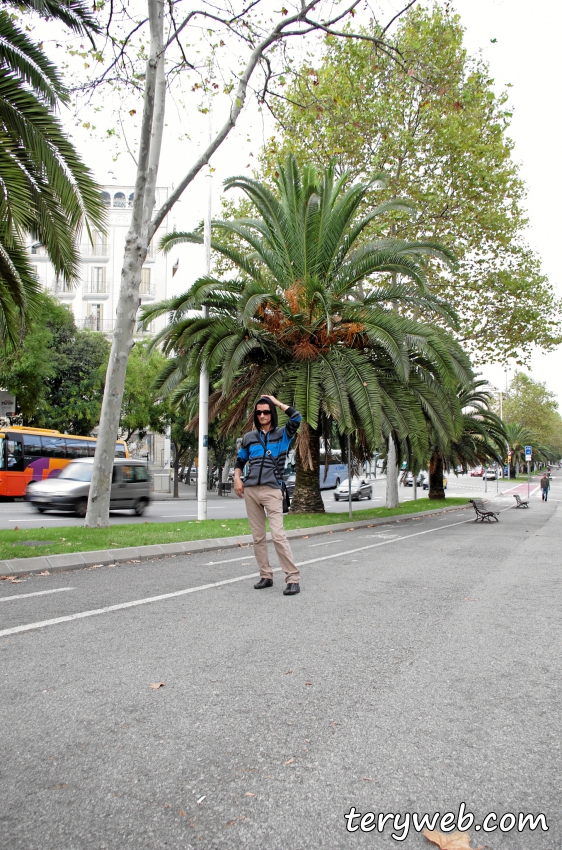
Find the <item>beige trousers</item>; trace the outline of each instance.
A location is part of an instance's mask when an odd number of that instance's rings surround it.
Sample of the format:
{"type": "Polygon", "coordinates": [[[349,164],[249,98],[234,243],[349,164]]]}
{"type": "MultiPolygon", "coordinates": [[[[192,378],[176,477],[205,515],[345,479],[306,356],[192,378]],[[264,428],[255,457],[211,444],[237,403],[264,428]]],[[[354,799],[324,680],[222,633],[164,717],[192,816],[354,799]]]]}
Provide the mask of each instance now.
{"type": "Polygon", "coordinates": [[[243,488],[249,522],[254,542],[254,552],[260,571],[261,578],[272,579],[273,573],[269,561],[267,544],[265,519],[267,515],[276,552],[285,575],[285,583],[300,583],[299,571],[294,562],[291,550],[283,528],[282,490],[267,486],[251,486],[243,488]]]}

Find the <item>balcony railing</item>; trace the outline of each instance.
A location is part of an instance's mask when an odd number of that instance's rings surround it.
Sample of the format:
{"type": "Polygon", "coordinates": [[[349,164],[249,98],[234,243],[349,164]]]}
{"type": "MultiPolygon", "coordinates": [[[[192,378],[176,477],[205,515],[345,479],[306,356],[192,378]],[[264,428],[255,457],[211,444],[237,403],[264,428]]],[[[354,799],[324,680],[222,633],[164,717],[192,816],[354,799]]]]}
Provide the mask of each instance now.
{"type": "Polygon", "coordinates": [[[106,257],[110,256],[110,247],[109,242],[101,243],[97,243],[93,245],[89,242],[85,242],[80,244],[80,252],[83,258],[89,258],[106,257]]]}
{"type": "Polygon", "coordinates": [[[84,285],[83,293],[89,295],[108,295],[110,290],[109,282],[105,281],[87,281],[84,285]]]}
{"type": "Polygon", "coordinates": [[[156,286],[154,283],[148,284],[144,284],[141,282],[139,290],[139,294],[141,299],[146,298],[146,299],[155,298],[156,294],[156,286]]]}
{"type": "Polygon", "coordinates": [[[90,315],[83,320],[83,328],[86,330],[105,333],[112,333],[114,328],[114,320],[103,320],[94,315],[90,315]]]}
{"type": "Polygon", "coordinates": [[[56,279],[50,283],[49,289],[55,297],[66,298],[74,298],[76,295],[76,286],[72,283],[56,279]]]}

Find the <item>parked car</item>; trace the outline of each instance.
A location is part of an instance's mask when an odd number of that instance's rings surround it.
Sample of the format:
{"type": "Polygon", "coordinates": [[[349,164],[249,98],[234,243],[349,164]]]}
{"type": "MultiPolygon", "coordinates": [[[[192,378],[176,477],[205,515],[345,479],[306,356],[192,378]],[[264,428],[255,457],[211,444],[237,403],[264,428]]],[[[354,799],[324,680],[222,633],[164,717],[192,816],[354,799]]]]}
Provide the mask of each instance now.
{"type": "Polygon", "coordinates": [[[482,478],[489,480],[497,480],[498,478],[498,471],[495,469],[487,469],[484,474],[482,478]]]}
{"type": "Polygon", "coordinates": [[[428,476],[426,472],[420,471],[420,472],[417,477],[416,482],[416,483],[418,487],[422,487],[424,489],[428,489],[425,485],[428,480],[428,476]]]}
{"type": "Polygon", "coordinates": [[[482,477],[484,471],[482,467],[476,467],[470,471],[470,476],[473,477],[482,477]]]}
{"type": "MultiPolygon", "coordinates": [[[[352,500],[359,500],[363,498],[372,499],[372,485],[364,479],[353,477],[351,483],[351,496],[352,500]]],[[[349,479],[344,479],[339,486],[335,488],[334,497],[336,501],[349,499],[349,479]]]]}
{"type": "MultiPolygon", "coordinates": [[[[82,517],[86,515],[94,458],[81,458],[70,462],[57,477],[29,483],[27,487],[25,498],[41,513],[48,510],[71,511],[82,517]]],[[[150,481],[146,464],[139,460],[126,458],[114,460],[110,501],[110,510],[131,509],[140,517],[150,502],[150,481]]]]}
{"type": "Polygon", "coordinates": [[[412,473],[408,472],[403,482],[403,485],[407,487],[413,487],[414,481],[414,477],[412,473]]]}
{"type": "MultiPolygon", "coordinates": [[[[425,475],[422,485],[424,491],[429,489],[429,476],[425,475]]],[[[443,476],[443,487],[446,491],[447,487],[447,478],[443,476]]]]}

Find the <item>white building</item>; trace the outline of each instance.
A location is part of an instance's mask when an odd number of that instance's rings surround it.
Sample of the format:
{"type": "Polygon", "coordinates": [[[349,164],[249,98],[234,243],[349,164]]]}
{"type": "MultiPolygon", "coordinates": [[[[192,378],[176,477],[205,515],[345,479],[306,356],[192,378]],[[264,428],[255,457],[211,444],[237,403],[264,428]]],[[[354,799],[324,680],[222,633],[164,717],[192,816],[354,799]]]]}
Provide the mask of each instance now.
{"type": "MultiPolygon", "coordinates": [[[[78,327],[102,332],[109,335],[113,332],[119,291],[125,241],[130,224],[134,187],[112,185],[104,187],[102,194],[107,210],[107,234],[95,233],[93,245],[89,241],[87,233],[83,232],[81,246],[81,272],[79,285],[69,285],[58,279],[43,246],[38,243],[31,244],[29,248],[34,269],[43,286],[61,301],[71,306],[78,327]]],[[[167,256],[158,250],[159,241],[167,231],[167,220],[165,219],[152,241],[142,272],[140,295],[142,305],[168,298],[168,277],[167,256]]],[[[156,188],[156,210],[168,197],[168,188],[156,188]]],[[[154,326],[151,331],[160,329],[154,326]]]]}

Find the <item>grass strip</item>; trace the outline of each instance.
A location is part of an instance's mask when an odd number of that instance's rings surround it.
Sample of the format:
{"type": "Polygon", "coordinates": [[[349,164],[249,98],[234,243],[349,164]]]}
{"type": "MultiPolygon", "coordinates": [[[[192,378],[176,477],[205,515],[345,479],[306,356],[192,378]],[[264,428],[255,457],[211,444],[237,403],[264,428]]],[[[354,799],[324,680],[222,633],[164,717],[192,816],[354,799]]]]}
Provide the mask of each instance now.
{"type": "MultiPolygon", "coordinates": [[[[194,520],[181,522],[151,523],[140,520],[129,524],[115,525],[107,529],[92,529],[79,526],[17,530],[0,530],[0,560],[5,560],[84,551],[102,550],[177,542],[183,542],[243,535],[251,533],[247,519],[212,519],[203,521],[194,520]],[[45,545],[33,546],[23,545],[27,540],[40,541],[53,541],[45,545]]],[[[376,518],[398,516],[429,510],[466,505],[467,498],[448,498],[444,500],[430,500],[426,498],[410,501],[395,509],[380,507],[363,510],[353,510],[354,521],[376,518]]],[[[348,512],[337,513],[286,515],[283,524],[287,530],[337,524],[348,521],[348,512]]]]}

